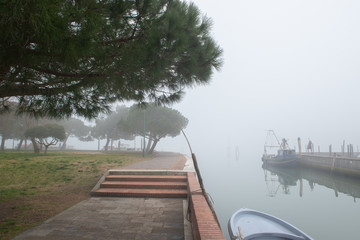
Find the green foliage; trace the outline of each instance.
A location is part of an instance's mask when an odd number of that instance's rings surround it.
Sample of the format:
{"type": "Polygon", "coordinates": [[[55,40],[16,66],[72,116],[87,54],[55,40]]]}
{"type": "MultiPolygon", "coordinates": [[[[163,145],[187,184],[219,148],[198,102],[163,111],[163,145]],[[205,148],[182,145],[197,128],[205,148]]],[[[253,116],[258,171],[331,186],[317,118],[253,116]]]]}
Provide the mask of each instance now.
{"type": "Polygon", "coordinates": [[[128,131],[132,132],[136,135],[143,136],[145,131],[145,136],[149,139],[148,152],[152,153],[160,139],[166,137],[174,137],[180,134],[182,129],[186,128],[188,123],[188,119],[186,118],[177,110],[151,103],[142,108],[137,105],[133,105],[130,109],[129,115],[126,121],[126,124],[128,131]]]}
{"type": "Polygon", "coordinates": [[[65,131],[63,126],[56,124],[48,124],[41,126],[37,126],[29,129],[25,132],[25,136],[27,137],[41,139],[52,138],[58,141],[61,141],[65,139],[65,131]]]}
{"type": "MultiPolygon", "coordinates": [[[[41,144],[45,146],[45,156],[47,153],[48,146],[55,145],[60,141],[61,141],[65,140],[66,136],[64,127],[60,125],[54,123],[51,123],[40,126],[38,126],[31,128],[27,129],[25,132],[25,137],[27,137],[37,141],[40,145],[41,144]]],[[[39,152],[38,151],[34,145],[34,148],[35,152],[39,152]]],[[[33,144],[35,143],[33,140],[33,144]]]]}
{"type": "Polygon", "coordinates": [[[105,146],[105,150],[108,150],[108,148],[110,141],[112,141],[121,139],[128,140],[132,140],[134,139],[134,135],[125,128],[119,128],[117,124],[125,119],[126,119],[129,113],[129,108],[125,106],[117,106],[116,111],[111,113],[112,114],[107,115],[107,117],[103,119],[99,119],[96,121],[96,125],[92,130],[92,136],[95,138],[102,139],[106,139],[107,141],[105,146]]]}
{"type": "Polygon", "coordinates": [[[71,118],[70,119],[66,119],[58,122],[60,125],[64,126],[65,132],[66,132],[66,136],[64,140],[63,139],[63,144],[61,149],[64,150],[66,147],[66,143],[68,139],[70,136],[74,136],[78,138],[79,140],[83,141],[85,140],[86,141],[90,135],[90,127],[85,125],[84,122],[79,119],[71,118]]]}
{"type": "Polygon", "coordinates": [[[5,0],[0,3],[0,97],[3,101],[1,109],[6,109],[8,97],[16,98],[18,103],[17,112],[27,112],[34,115],[58,117],[69,117],[74,114],[90,118],[102,112],[108,112],[110,104],[118,100],[134,100],[138,102],[151,101],[162,103],[170,103],[179,100],[183,93],[184,88],[208,82],[214,69],[220,68],[222,51],[210,36],[210,19],[201,16],[197,6],[178,0],[101,1],[94,0],[78,1],[38,0],[19,0],[15,1],[5,0]]]}
{"type": "Polygon", "coordinates": [[[7,113],[0,114],[0,134],[3,139],[6,139],[14,136],[14,133],[18,127],[16,123],[15,118],[16,118],[14,114],[10,112],[5,112],[7,113]]]}
{"type": "Polygon", "coordinates": [[[85,137],[89,134],[90,130],[90,127],[86,126],[82,120],[73,118],[69,118],[71,119],[67,119],[57,122],[64,127],[65,131],[67,136],[75,136],[80,139],[80,138],[85,137]]]}

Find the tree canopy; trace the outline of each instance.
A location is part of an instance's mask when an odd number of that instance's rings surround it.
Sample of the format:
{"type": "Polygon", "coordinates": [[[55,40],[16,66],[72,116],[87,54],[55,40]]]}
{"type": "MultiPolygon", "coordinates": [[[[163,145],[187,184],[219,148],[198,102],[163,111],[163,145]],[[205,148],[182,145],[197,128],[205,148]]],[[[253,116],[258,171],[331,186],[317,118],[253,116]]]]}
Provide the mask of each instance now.
{"type": "Polygon", "coordinates": [[[90,137],[90,127],[86,126],[84,122],[79,119],[73,118],[69,118],[71,119],[65,119],[61,121],[58,121],[58,124],[63,126],[65,130],[66,136],[63,142],[62,146],[62,150],[66,149],[66,143],[68,139],[70,136],[74,136],[78,138],[80,140],[86,140],[89,135],[90,137]]]}
{"type": "Polygon", "coordinates": [[[44,115],[56,117],[69,117],[74,114],[90,118],[109,110],[111,103],[119,100],[152,101],[160,103],[171,103],[179,100],[183,93],[184,88],[208,82],[214,70],[220,68],[222,51],[210,35],[211,20],[201,16],[199,9],[192,3],[188,3],[177,0],[93,0],[82,1],[34,0],[19,0],[17,1],[3,1],[0,5],[0,90],[1,108],[6,108],[9,100],[18,102],[17,112],[26,112],[36,115],[44,115]]]}
{"type": "Polygon", "coordinates": [[[5,140],[9,138],[14,137],[16,130],[20,129],[19,128],[14,120],[15,118],[13,113],[12,112],[8,112],[10,113],[0,115],[0,134],[2,138],[0,148],[1,151],[4,151],[5,147],[5,140]]]}
{"type": "Polygon", "coordinates": [[[60,125],[52,123],[51,125],[50,123],[41,126],[37,126],[32,128],[27,129],[25,132],[25,136],[31,138],[32,141],[34,145],[34,151],[39,153],[39,149],[35,146],[35,141],[39,144],[41,144],[45,146],[45,156],[47,153],[48,147],[52,145],[57,145],[58,141],[62,141],[66,138],[65,131],[64,127],[60,125]]]}
{"type": "Polygon", "coordinates": [[[177,110],[151,103],[152,104],[147,104],[147,108],[141,108],[137,105],[134,105],[130,108],[129,115],[126,121],[128,131],[130,131],[139,136],[143,136],[145,131],[146,138],[148,139],[147,152],[151,154],[154,150],[157,144],[161,138],[168,137],[174,137],[180,134],[181,130],[185,128],[188,123],[188,119],[186,118],[177,110]]]}
{"type": "Polygon", "coordinates": [[[92,130],[92,137],[100,139],[106,139],[106,143],[104,149],[106,152],[108,149],[111,141],[111,149],[113,145],[113,141],[122,139],[127,140],[133,140],[135,136],[124,127],[118,127],[118,123],[124,121],[127,117],[129,113],[129,108],[125,106],[117,106],[116,110],[110,114],[105,118],[96,120],[96,124],[92,130]]]}

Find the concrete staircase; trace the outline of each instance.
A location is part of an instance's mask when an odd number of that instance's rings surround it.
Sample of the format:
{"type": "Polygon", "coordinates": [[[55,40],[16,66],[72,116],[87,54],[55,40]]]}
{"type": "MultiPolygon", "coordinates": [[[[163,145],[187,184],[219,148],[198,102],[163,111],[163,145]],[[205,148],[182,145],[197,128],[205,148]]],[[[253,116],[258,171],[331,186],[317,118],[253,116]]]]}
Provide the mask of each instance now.
{"type": "Polygon", "coordinates": [[[99,182],[97,186],[93,190],[91,194],[92,196],[105,197],[135,197],[158,198],[187,198],[187,176],[186,172],[174,171],[143,171],[121,170],[110,170],[99,182]]]}

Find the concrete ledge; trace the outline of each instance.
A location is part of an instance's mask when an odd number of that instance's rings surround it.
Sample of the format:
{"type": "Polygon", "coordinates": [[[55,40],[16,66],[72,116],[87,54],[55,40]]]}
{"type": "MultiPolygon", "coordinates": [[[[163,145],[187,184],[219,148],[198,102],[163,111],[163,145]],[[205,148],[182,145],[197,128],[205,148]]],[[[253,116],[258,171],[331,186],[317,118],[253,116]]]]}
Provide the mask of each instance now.
{"type": "Polygon", "coordinates": [[[183,155],[186,159],[186,160],[183,170],[186,171],[190,171],[194,172],[195,171],[194,164],[192,158],[189,157],[185,155],[183,155]]]}
{"type": "Polygon", "coordinates": [[[93,193],[99,189],[101,185],[101,183],[105,181],[106,178],[109,174],[109,170],[105,172],[105,173],[99,180],[92,190],[91,189],[90,195],[93,196],[93,193]]]}

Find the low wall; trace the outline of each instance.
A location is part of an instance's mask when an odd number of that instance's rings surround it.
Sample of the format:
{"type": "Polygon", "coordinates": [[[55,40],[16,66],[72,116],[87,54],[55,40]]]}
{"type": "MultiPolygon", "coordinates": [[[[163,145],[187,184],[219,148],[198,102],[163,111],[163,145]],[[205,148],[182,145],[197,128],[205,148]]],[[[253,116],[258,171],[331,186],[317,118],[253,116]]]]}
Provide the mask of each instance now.
{"type": "Polygon", "coordinates": [[[298,162],[300,165],[312,167],[323,170],[350,176],[360,177],[360,159],[334,155],[331,156],[311,154],[303,154],[298,156],[298,162]]]}
{"type": "Polygon", "coordinates": [[[188,172],[188,186],[190,210],[190,214],[192,227],[193,237],[194,240],[225,240],[225,238],[204,196],[202,192],[199,184],[196,178],[195,172],[188,172]]]}

